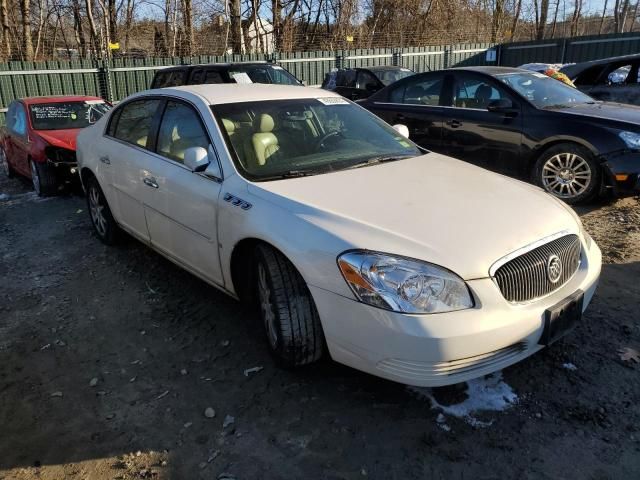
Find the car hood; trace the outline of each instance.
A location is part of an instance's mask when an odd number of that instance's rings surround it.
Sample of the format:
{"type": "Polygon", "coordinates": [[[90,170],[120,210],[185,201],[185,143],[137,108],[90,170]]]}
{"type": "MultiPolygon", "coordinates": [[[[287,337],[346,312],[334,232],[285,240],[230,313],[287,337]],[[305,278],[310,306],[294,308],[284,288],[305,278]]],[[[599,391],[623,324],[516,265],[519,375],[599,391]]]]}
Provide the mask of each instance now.
{"type": "Polygon", "coordinates": [[[552,109],[555,111],[572,115],[587,116],[597,120],[604,119],[619,122],[633,123],[636,127],[640,122],[640,107],[633,105],[609,102],[597,102],[593,104],[580,104],[570,108],[558,109],[552,109]]]}
{"type": "Polygon", "coordinates": [[[249,184],[248,189],[252,195],[281,207],[329,232],[348,248],[360,248],[396,254],[428,261],[448,268],[467,280],[488,277],[491,265],[506,255],[551,235],[564,231],[578,234],[580,228],[573,211],[538,188],[442,155],[431,153],[419,157],[366,167],[307,177],[249,184]]]}
{"type": "Polygon", "coordinates": [[[65,148],[76,151],[76,140],[78,135],[82,129],[66,129],[64,130],[40,130],[36,131],[37,135],[39,136],[52,146],[65,148]]]}

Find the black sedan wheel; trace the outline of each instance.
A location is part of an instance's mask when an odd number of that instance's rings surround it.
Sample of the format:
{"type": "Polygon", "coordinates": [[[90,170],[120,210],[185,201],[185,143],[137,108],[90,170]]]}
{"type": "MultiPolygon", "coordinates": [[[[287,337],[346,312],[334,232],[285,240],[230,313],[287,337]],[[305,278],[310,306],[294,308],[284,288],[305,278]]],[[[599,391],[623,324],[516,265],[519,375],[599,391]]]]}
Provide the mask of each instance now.
{"type": "Polygon", "coordinates": [[[324,337],[318,313],[310,292],[302,277],[292,264],[279,252],[265,245],[259,245],[255,252],[255,283],[256,296],[260,309],[260,314],[266,334],[268,345],[273,355],[280,364],[289,368],[309,364],[321,358],[324,350],[324,337]]]}
{"type": "Polygon", "coordinates": [[[568,143],[564,143],[555,146],[544,152],[538,160],[535,167],[535,182],[549,193],[571,204],[587,201],[595,195],[598,190],[600,179],[600,168],[590,151],[580,146],[568,143]]]}

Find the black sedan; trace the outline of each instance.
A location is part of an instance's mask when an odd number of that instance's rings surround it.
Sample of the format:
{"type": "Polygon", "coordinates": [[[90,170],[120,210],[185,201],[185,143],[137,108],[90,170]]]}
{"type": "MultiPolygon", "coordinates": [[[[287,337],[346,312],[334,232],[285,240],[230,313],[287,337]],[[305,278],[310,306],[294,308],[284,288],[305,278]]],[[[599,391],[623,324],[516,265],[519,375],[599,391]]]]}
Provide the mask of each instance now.
{"type": "Polygon", "coordinates": [[[570,203],[585,201],[608,189],[618,194],[637,192],[640,188],[640,107],[600,102],[577,90],[542,74],[513,68],[493,67],[469,67],[423,73],[398,81],[359,103],[389,123],[406,125],[413,140],[424,148],[455,157],[498,172],[532,181],[552,194],[570,203]]]}
{"type": "Polygon", "coordinates": [[[332,91],[352,100],[363,99],[369,96],[396,81],[415,74],[412,70],[396,66],[375,66],[377,67],[356,68],[333,70],[326,75],[321,88],[332,91]]]}

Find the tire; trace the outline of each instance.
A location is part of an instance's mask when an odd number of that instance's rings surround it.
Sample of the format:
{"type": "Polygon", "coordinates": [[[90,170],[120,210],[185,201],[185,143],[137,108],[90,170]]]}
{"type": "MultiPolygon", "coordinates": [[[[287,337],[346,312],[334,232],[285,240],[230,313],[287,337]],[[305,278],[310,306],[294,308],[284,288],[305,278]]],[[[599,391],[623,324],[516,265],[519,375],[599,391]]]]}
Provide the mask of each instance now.
{"type": "Polygon", "coordinates": [[[6,177],[11,178],[14,176],[14,172],[9,162],[4,148],[0,146],[0,167],[6,177]]]}
{"type": "Polygon", "coordinates": [[[29,160],[30,165],[32,182],[35,192],[41,197],[54,195],[58,189],[55,172],[51,166],[45,163],[40,163],[36,162],[32,159],[29,160]]]}
{"type": "Polygon", "coordinates": [[[255,251],[255,296],[264,328],[268,345],[272,354],[281,365],[288,368],[298,367],[312,363],[320,359],[324,352],[324,337],[319,316],[310,292],[303,278],[291,263],[281,254],[269,246],[259,245],[255,251]]]}
{"type": "Polygon", "coordinates": [[[553,195],[569,204],[576,204],[585,202],[591,199],[599,192],[602,174],[601,167],[593,155],[588,149],[573,143],[561,143],[551,147],[539,157],[534,167],[533,176],[534,183],[553,195]]]}
{"type": "Polygon", "coordinates": [[[104,244],[112,245],[116,244],[120,237],[121,231],[111,212],[103,192],[96,178],[92,177],[87,180],[86,191],[87,207],[95,233],[104,244]]]}

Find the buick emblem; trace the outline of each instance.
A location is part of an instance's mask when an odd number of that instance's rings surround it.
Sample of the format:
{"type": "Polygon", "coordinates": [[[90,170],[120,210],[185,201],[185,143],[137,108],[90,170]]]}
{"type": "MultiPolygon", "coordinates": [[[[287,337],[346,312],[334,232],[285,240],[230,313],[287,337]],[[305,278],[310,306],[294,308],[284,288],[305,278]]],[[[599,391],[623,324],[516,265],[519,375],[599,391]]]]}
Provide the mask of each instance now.
{"type": "Polygon", "coordinates": [[[562,264],[560,258],[556,255],[551,255],[547,261],[547,276],[549,281],[554,284],[558,282],[561,278],[563,269],[562,264]]]}

